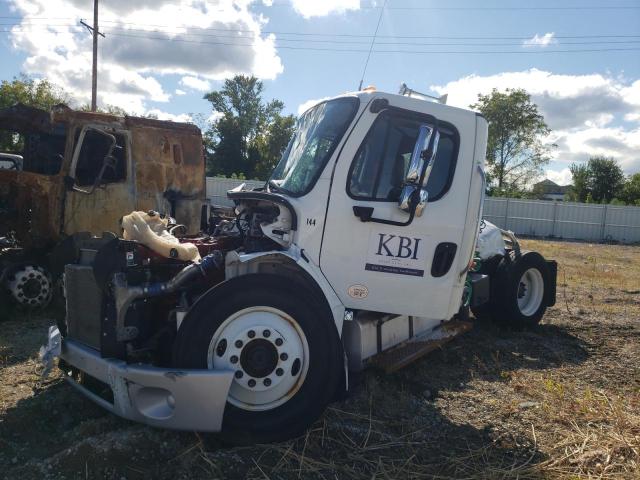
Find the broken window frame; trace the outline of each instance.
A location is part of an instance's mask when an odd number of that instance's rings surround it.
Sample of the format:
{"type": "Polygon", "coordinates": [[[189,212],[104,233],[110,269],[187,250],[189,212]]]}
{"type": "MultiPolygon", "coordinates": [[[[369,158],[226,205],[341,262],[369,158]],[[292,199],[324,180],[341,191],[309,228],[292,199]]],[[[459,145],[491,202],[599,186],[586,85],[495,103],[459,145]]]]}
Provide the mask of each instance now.
{"type": "Polygon", "coordinates": [[[73,147],[73,154],[71,164],[69,171],[69,175],[74,181],[73,189],[82,193],[92,194],[95,188],[126,183],[132,176],[131,145],[131,138],[130,131],[123,129],[119,129],[97,124],[82,125],[82,127],[73,147]],[[87,132],[91,130],[95,130],[104,132],[109,135],[124,137],[124,145],[120,145],[124,150],[124,159],[126,163],[124,170],[126,176],[116,181],[103,182],[99,185],[95,183],[87,190],[78,185],[76,171],[78,163],[87,132]]]}

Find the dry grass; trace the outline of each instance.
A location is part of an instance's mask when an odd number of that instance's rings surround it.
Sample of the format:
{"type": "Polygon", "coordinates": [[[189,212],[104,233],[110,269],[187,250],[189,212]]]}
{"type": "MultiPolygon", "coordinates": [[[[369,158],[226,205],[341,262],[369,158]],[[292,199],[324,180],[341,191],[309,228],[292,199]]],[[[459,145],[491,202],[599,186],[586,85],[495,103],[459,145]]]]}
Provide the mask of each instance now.
{"type": "Polygon", "coordinates": [[[292,442],[241,448],[223,448],[214,438],[156,430],[123,421],[100,410],[55,379],[40,387],[33,372],[35,352],[49,321],[43,317],[5,322],[0,333],[0,471],[9,478],[124,478],[378,479],[611,478],[640,478],[640,248],[577,243],[526,241],[524,246],[559,261],[558,300],[539,328],[526,332],[509,332],[484,323],[435,353],[391,376],[370,372],[352,381],[356,385],[349,399],[332,405],[308,433],[292,442]]]}

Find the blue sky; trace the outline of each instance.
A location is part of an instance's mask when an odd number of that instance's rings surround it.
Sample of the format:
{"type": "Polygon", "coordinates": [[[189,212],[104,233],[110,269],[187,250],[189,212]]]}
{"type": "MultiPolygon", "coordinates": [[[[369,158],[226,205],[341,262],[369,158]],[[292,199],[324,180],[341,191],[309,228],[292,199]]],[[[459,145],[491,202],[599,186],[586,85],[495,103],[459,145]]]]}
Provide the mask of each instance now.
{"type": "MultiPolygon", "coordinates": [[[[198,113],[208,117],[212,112],[202,96],[205,91],[218,88],[225,77],[238,73],[254,73],[264,80],[266,97],[284,100],[287,112],[296,114],[308,102],[358,88],[372,35],[382,12],[378,35],[363,83],[376,85],[378,89],[395,92],[403,81],[416,90],[438,94],[449,93],[449,104],[468,106],[479,93],[495,88],[522,87],[531,93],[554,132],[550,140],[558,145],[547,175],[563,184],[570,179],[567,167],[572,162],[586,160],[590,154],[613,155],[629,174],[640,170],[640,0],[579,0],[529,2],[516,0],[470,1],[388,0],[383,10],[383,0],[101,0],[101,27],[107,37],[100,40],[99,102],[118,105],[132,112],[153,112],[164,118],[185,119],[198,113]]],[[[47,77],[69,91],[80,102],[87,102],[90,92],[91,44],[89,34],[77,25],[80,18],[92,18],[92,0],[0,0],[0,59],[0,79],[9,79],[20,72],[47,77]]]]}

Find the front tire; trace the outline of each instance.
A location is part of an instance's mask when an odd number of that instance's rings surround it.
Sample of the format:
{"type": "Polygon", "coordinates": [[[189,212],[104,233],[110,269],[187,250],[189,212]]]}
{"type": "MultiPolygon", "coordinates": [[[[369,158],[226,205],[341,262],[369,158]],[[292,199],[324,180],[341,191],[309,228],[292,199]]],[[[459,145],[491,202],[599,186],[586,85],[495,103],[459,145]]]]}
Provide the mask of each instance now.
{"type": "Polygon", "coordinates": [[[214,288],[196,303],[179,329],[174,347],[174,365],[181,368],[233,369],[236,373],[230,389],[224,416],[222,438],[233,444],[264,443],[284,440],[300,435],[317,419],[334,396],[341,376],[342,360],[341,344],[330,313],[316,297],[300,284],[276,275],[255,274],[235,278],[214,288]]]}

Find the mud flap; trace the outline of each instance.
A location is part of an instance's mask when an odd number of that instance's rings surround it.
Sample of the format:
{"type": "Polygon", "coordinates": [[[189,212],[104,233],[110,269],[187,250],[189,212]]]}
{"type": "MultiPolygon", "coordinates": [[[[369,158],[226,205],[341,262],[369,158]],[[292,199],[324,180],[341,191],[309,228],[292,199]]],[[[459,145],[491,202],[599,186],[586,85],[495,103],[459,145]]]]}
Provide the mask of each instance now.
{"type": "Polygon", "coordinates": [[[548,282],[547,283],[544,294],[544,300],[545,304],[549,307],[554,306],[556,302],[557,276],[557,262],[553,260],[547,260],[546,263],[548,268],[549,274],[548,282]]]}

